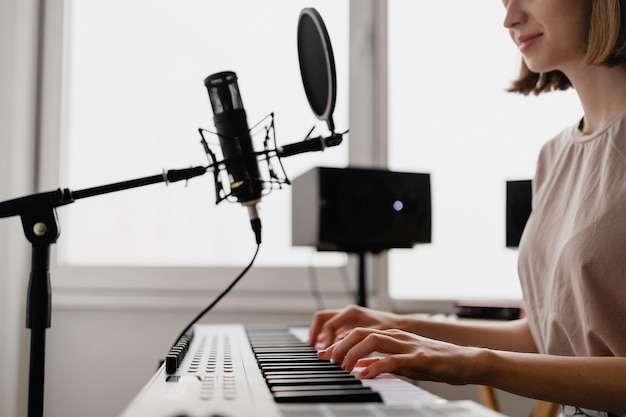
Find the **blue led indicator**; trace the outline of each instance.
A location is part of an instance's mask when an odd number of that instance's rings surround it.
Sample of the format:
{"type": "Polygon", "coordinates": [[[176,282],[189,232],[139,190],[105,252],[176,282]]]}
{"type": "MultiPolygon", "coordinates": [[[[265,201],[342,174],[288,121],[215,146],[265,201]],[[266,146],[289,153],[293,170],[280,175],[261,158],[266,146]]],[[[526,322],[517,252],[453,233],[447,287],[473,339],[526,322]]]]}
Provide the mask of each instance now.
{"type": "Polygon", "coordinates": [[[393,209],[397,212],[403,211],[402,210],[404,206],[403,202],[399,200],[395,200],[393,203],[393,209]]]}

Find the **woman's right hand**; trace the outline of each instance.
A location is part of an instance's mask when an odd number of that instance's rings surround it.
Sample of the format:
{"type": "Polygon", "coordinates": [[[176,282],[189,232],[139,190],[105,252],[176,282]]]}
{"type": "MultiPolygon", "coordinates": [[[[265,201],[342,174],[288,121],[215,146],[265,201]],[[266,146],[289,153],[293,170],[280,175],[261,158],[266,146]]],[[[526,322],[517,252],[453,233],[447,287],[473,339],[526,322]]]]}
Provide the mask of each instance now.
{"type": "Polygon", "coordinates": [[[337,309],[325,310],[315,313],[312,324],[311,323],[308,343],[312,346],[326,348],[338,340],[342,339],[351,330],[356,327],[364,327],[382,330],[394,328],[399,328],[399,315],[392,313],[374,310],[354,305],[350,305],[342,309],[337,309]]]}

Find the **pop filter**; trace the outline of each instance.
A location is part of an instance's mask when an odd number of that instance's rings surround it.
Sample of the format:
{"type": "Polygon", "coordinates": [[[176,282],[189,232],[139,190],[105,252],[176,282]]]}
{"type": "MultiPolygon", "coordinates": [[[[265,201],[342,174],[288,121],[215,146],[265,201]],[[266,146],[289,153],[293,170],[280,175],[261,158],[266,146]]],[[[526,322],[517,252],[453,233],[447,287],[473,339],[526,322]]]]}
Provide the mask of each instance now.
{"type": "Polygon", "coordinates": [[[326,27],[318,11],[313,8],[304,8],[300,14],[298,23],[297,38],[300,69],[305,92],[310,105],[317,118],[327,122],[329,130],[334,133],[334,122],[332,116],[334,110],[336,98],[336,78],[334,57],[330,40],[326,27]]]}

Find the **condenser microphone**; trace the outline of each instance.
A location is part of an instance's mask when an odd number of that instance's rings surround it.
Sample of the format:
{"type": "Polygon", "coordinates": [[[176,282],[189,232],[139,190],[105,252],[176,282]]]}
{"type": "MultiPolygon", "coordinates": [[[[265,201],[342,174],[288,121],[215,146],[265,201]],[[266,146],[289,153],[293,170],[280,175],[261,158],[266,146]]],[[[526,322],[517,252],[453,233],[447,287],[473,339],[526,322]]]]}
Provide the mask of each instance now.
{"type": "Polygon", "coordinates": [[[264,185],[257,159],[253,147],[247,122],[247,118],[239,90],[236,73],[230,71],[225,71],[208,76],[204,81],[214,113],[214,122],[224,158],[224,165],[227,171],[232,195],[238,202],[247,207],[258,245],[261,239],[260,234],[261,224],[258,214],[257,205],[261,198],[264,185]]]}

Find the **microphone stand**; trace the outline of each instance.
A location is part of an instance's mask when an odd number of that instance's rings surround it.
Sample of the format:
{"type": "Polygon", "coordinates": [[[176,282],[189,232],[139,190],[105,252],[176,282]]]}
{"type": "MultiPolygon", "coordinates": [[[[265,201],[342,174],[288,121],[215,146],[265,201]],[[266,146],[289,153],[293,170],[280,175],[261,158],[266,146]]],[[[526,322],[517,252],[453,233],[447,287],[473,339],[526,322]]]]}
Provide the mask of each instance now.
{"type": "Polygon", "coordinates": [[[51,291],[49,267],[50,263],[50,245],[56,242],[60,234],[60,230],[55,208],[72,203],[78,199],[164,182],[168,183],[188,179],[202,175],[208,170],[204,167],[198,166],[186,169],[170,170],[161,174],[72,192],[68,189],[58,189],[54,191],[35,194],[0,203],[0,218],[20,215],[25,236],[32,245],[31,270],[27,298],[26,325],[31,331],[28,408],[28,417],[43,417],[45,354],[46,330],[51,325],[51,291]]]}
{"type": "MultiPolygon", "coordinates": [[[[73,202],[78,199],[164,182],[169,183],[204,175],[209,168],[213,168],[217,203],[228,197],[219,178],[219,169],[225,167],[227,162],[239,159],[247,155],[237,156],[218,161],[203,136],[203,129],[199,129],[206,154],[210,157],[212,163],[208,167],[198,166],[185,169],[170,170],[161,174],[75,191],[60,188],[54,191],[39,193],[6,201],[0,203],[0,218],[15,216],[20,216],[26,237],[32,245],[31,269],[27,299],[26,327],[31,329],[28,412],[28,417],[43,417],[43,405],[45,358],[45,333],[51,322],[51,292],[49,268],[50,262],[50,245],[56,242],[60,234],[56,208],[73,202]]],[[[333,134],[327,138],[320,137],[306,140],[270,150],[267,146],[267,136],[264,150],[254,153],[256,157],[262,156],[269,162],[269,158],[274,156],[280,158],[313,151],[322,151],[327,147],[338,146],[342,141],[342,134],[333,134]]],[[[360,304],[365,305],[364,278],[360,278],[362,290],[359,296],[360,304]]],[[[270,176],[279,183],[283,183],[270,168],[270,176]]],[[[360,264],[364,265],[363,253],[360,264]]],[[[290,184],[285,175],[284,182],[290,184]]]]}

